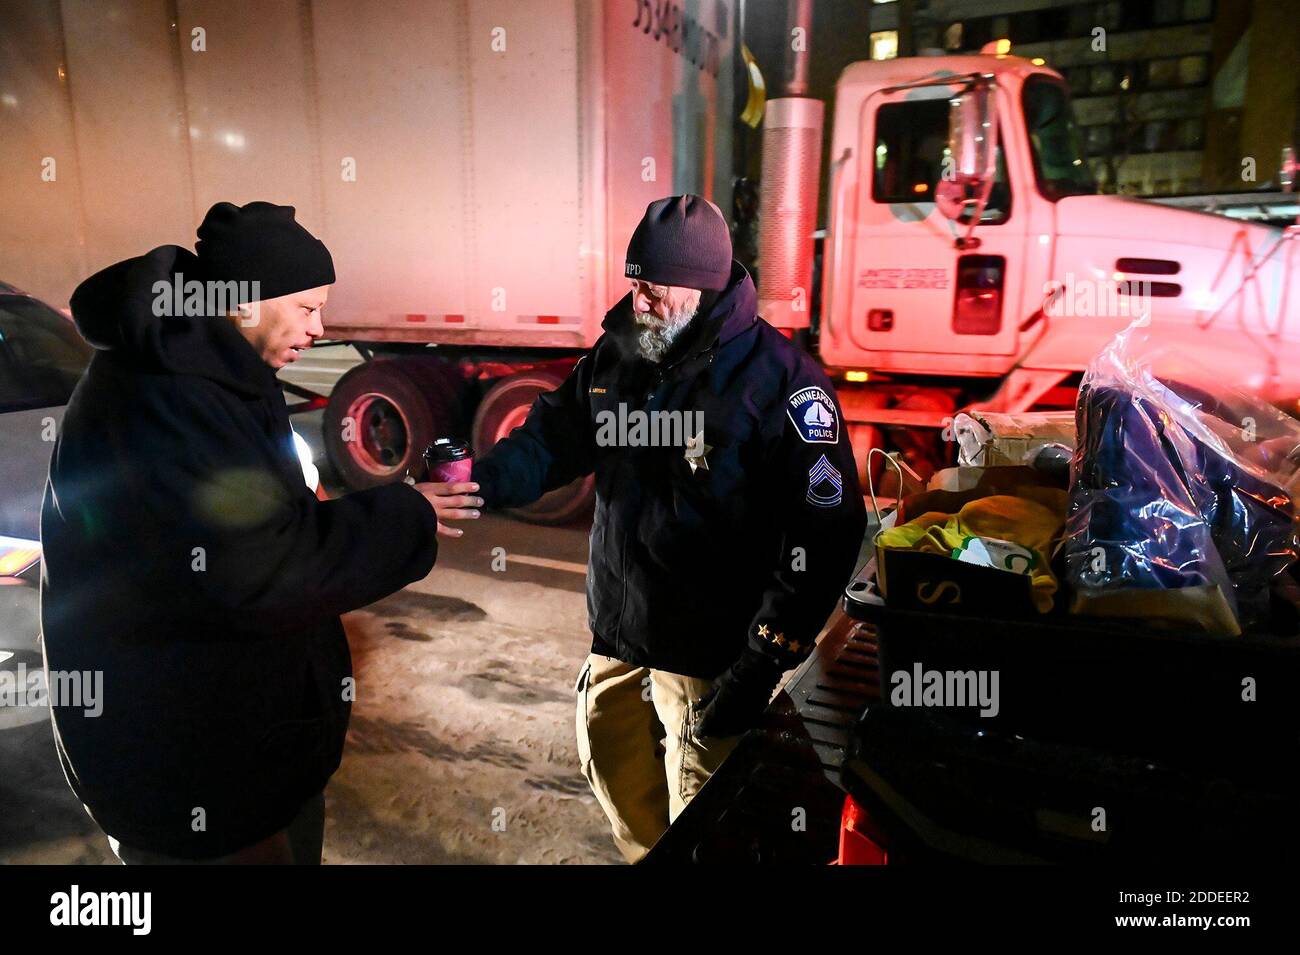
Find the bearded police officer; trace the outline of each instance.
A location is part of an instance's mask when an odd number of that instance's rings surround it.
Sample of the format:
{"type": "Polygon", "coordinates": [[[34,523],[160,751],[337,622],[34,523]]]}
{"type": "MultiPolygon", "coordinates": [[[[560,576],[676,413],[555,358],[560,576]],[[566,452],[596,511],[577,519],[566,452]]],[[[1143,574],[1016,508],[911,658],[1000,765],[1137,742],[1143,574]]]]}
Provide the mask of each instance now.
{"type": "Polygon", "coordinates": [[[595,473],[596,501],[587,583],[592,649],[577,681],[577,735],[581,767],[611,824],[616,843],[629,862],[641,859],[764,710],[785,671],[806,657],[854,568],[866,520],[851,448],[831,384],[814,361],[756,315],[756,291],[745,268],[733,260],[727,225],[717,207],[699,196],[683,195],[652,202],[630,240],[625,269],[633,288],[605,316],[604,333],[559,388],[538,398],[526,421],[474,466],[473,477],[489,507],[522,506],[582,475],[595,473]]]}

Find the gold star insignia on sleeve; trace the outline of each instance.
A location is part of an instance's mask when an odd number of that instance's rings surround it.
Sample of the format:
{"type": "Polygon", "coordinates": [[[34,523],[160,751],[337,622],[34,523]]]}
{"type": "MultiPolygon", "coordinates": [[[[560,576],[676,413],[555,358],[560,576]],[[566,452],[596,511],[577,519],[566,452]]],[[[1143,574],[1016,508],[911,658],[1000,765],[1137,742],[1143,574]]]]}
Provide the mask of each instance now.
{"type": "Polygon", "coordinates": [[[783,633],[777,633],[773,639],[773,642],[778,646],[784,646],[786,642],[783,633]]]}
{"type": "Polygon", "coordinates": [[[801,645],[798,641],[793,641],[793,640],[789,642],[788,649],[793,653],[798,653],[800,649],[801,645]]]}
{"type": "Polygon", "coordinates": [[[765,638],[769,636],[769,629],[767,625],[763,624],[758,627],[758,636],[765,638]]]}

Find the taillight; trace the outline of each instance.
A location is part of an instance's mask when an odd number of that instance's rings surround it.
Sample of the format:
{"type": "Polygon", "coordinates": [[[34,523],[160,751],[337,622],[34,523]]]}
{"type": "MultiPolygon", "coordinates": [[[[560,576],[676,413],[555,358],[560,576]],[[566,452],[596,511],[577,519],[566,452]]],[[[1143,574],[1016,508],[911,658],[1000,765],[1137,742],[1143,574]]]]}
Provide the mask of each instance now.
{"type": "Polygon", "coordinates": [[[888,861],[888,853],[866,833],[869,829],[867,812],[850,796],[846,796],[841,820],[839,853],[837,863],[843,865],[885,865],[888,861]]]}
{"type": "Polygon", "coordinates": [[[39,561],[41,554],[40,542],[12,537],[0,536],[0,577],[14,577],[29,569],[39,561]]]}
{"type": "Polygon", "coordinates": [[[964,255],[958,259],[956,298],[953,317],[953,331],[958,334],[993,335],[1000,331],[1002,322],[1002,296],[1005,267],[1005,258],[1001,256],[979,255],[964,255]]]}

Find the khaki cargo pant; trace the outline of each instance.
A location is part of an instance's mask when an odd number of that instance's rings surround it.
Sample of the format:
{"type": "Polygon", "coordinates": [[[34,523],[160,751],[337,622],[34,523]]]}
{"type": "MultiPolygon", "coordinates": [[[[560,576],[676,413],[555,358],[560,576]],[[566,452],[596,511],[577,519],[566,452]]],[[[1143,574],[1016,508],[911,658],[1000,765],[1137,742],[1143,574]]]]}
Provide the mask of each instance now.
{"type": "Polygon", "coordinates": [[[695,704],[711,687],[712,681],[629,665],[610,657],[593,654],[587,658],[576,684],[576,734],[581,768],[610,823],[615,843],[629,863],[639,862],[736,745],[738,738],[697,740],[691,732],[695,704]]]}

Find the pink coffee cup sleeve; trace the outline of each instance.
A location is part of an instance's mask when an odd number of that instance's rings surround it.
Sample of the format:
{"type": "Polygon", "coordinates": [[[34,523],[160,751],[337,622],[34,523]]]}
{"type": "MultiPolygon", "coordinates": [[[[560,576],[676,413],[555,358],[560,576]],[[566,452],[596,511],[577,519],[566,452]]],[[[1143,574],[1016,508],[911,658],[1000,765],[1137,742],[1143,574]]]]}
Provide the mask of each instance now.
{"type": "Polygon", "coordinates": [[[466,458],[462,460],[438,463],[431,466],[429,480],[435,483],[450,483],[467,482],[471,480],[471,475],[473,462],[471,458],[466,458]]]}

